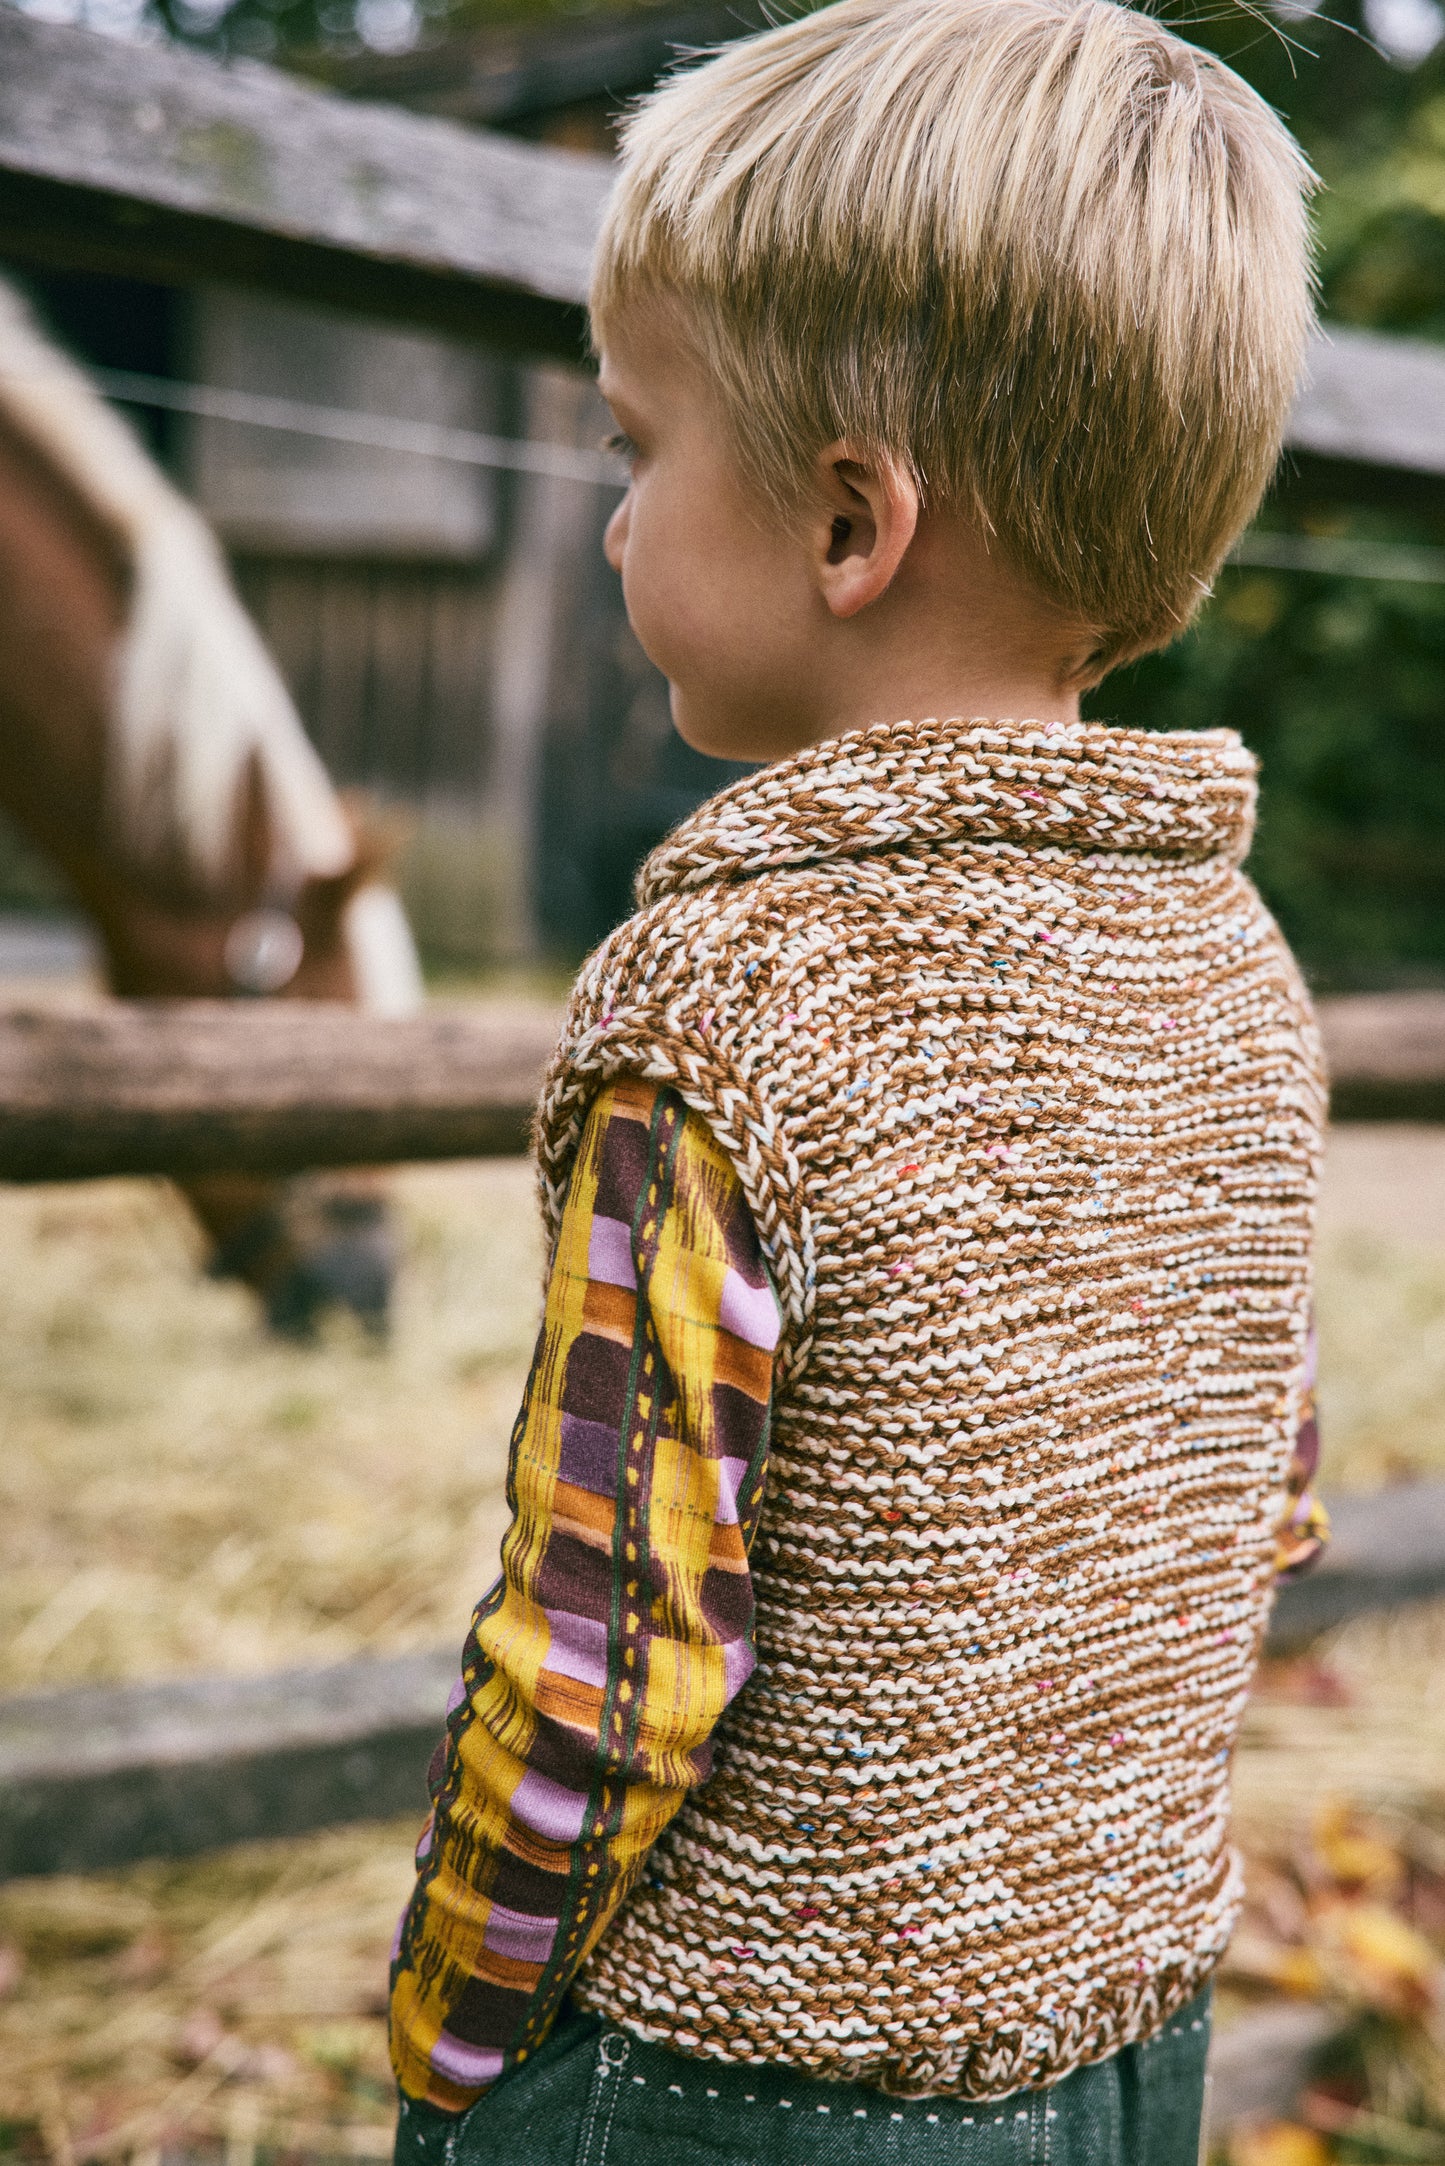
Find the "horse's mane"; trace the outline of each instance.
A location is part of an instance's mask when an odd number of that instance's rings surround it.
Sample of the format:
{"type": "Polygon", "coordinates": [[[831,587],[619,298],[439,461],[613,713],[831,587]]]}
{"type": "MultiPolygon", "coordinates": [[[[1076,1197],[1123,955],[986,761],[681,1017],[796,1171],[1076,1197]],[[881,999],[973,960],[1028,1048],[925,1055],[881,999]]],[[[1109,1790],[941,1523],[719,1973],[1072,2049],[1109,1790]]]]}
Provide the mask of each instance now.
{"type": "Polygon", "coordinates": [[[308,739],[280,675],[236,596],[214,536],[75,365],[44,337],[17,291],[0,279],[0,412],[21,438],[50,463],[118,539],[129,571],[129,608],[118,652],[107,752],[107,822],[117,844],[140,868],[178,862],[212,886],[222,883],[235,858],[240,810],[254,777],[263,788],[274,879],[283,884],[346,872],[356,856],[353,836],[335,790],[308,739]]]}

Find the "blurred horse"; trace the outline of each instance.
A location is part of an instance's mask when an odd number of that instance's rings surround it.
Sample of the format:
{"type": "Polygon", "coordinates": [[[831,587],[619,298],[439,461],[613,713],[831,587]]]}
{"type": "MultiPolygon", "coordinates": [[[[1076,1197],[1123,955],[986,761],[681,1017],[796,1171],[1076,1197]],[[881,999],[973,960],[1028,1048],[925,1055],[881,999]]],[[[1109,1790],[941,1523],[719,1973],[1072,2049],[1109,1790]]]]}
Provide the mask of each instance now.
{"type": "MultiPolygon", "coordinates": [[[[77,369],[43,337],[18,295],[0,280],[0,806],[59,871],[99,931],[110,988],[128,997],[287,996],[353,1002],[385,1015],[417,1006],[422,987],[411,935],[395,892],[379,877],[385,851],[331,786],[274,665],[235,595],[214,536],[77,369]]],[[[212,1243],[212,1272],[242,1278],[259,1292],[276,1329],[304,1335],[328,1301],[344,1302],[376,1330],[384,1326],[393,1267],[392,1239],[375,1177],[275,1181],[247,1176],[191,1180],[183,1189],[212,1243]]]]}

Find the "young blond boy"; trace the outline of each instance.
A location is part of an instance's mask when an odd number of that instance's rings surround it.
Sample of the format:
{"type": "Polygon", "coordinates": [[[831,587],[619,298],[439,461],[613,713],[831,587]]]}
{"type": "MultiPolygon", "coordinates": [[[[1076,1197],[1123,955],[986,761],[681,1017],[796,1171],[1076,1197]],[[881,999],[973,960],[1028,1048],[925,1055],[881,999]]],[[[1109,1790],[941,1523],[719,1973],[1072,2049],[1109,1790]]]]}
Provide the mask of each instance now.
{"type": "Polygon", "coordinates": [[[553,1260],[544,1324],[511,1456],[514,1522],[468,1643],[392,1984],[401,2156],[524,2165],[850,2159],[1194,2166],[1210,1980],[1236,1913],[1227,1766],[1270,1600],[1279,1502],[1305,1401],[1310,1232],[1324,1093],[1307,1000],[1287,950],[1245,877],[1255,765],[1231,732],[1154,736],[1080,722],[1079,692],[1186,625],[1272,472],[1311,314],[1301,157],[1274,115],[1220,63],[1111,0],[841,0],[676,75],[631,120],[594,281],[601,374],[632,468],[606,547],[689,744],[768,765],[688,819],[642,868],[638,909],[583,970],[538,1119],[553,1260]]]}

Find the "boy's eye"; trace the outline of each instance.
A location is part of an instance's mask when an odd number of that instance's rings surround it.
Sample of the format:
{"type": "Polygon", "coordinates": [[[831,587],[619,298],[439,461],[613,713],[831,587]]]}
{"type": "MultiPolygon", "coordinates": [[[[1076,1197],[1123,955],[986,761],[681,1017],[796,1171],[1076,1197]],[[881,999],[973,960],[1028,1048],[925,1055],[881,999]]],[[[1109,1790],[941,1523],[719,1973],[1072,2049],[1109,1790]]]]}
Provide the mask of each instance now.
{"type": "Polygon", "coordinates": [[[628,434],[619,430],[611,433],[603,439],[602,448],[629,464],[633,463],[639,455],[636,443],[628,434]]]}

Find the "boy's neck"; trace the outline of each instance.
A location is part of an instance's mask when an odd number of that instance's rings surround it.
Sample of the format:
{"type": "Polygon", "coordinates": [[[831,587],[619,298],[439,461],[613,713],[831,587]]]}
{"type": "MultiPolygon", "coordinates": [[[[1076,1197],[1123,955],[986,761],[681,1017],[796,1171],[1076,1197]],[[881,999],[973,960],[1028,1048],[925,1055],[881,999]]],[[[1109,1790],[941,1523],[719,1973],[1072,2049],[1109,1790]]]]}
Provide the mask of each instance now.
{"type": "Polygon", "coordinates": [[[881,720],[958,716],[1065,723],[1079,720],[1079,668],[1092,640],[1014,571],[971,519],[945,511],[924,509],[899,573],[875,606],[829,628],[837,651],[833,686],[837,719],[825,735],[881,720]]]}
{"type": "MultiPolygon", "coordinates": [[[[914,626],[915,636],[898,642],[877,637],[880,628],[875,618],[853,652],[834,669],[820,668],[814,680],[753,715],[746,744],[700,743],[703,751],[768,762],[783,759],[858,729],[896,722],[959,718],[1067,725],[1080,720],[1080,693],[1074,685],[1059,683],[1059,672],[1004,639],[992,654],[984,643],[963,645],[954,636],[940,640],[936,651],[914,626]]],[[[674,717],[686,741],[693,742],[685,709],[680,714],[674,690],[674,717]]]]}
{"type": "Polygon", "coordinates": [[[827,718],[807,739],[814,744],[862,727],[890,721],[961,718],[1067,724],[1080,720],[1080,696],[1077,690],[1061,689],[1046,673],[990,666],[985,656],[973,667],[903,670],[850,685],[827,718]]]}
{"type": "Polygon", "coordinates": [[[1080,720],[1080,695],[1075,674],[1060,661],[1057,642],[1037,639],[1034,626],[1019,622],[1005,610],[975,611],[961,627],[950,612],[900,611],[894,624],[873,615],[858,625],[859,637],[850,654],[846,626],[832,629],[842,651],[800,716],[797,742],[778,751],[799,750],[855,729],[892,721],[955,717],[1065,724],[1080,720]]]}
{"type": "Polygon", "coordinates": [[[692,733],[687,705],[673,692],[673,716],[685,740],[710,753],[766,763],[785,758],[858,729],[896,722],[959,718],[1069,725],[1081,719],[1076,652],[1062,651],[1056,623],[1048,625],[1049,637],[1005,596],[1000,607],[972,608],[966,617],[954,607],[929,608],[923,596],[887,596],[883,605],[846,624],[828,623],[824,640],[805,659],[811,664],[749,713],[746,739],[701,741],[692,733]]]}
{"type": "Polygon", "coordinates": [[[1080,682],[1094,638],[1016,573],[970,519],[925,509],[896,575],[875,602],[847,619],[817,613],[818,636],[793,687],[795,701],[768,756],[776,758],[862,727],[894,721],[957,717],[1068,724],[1080,718],[1080,682]]]}

